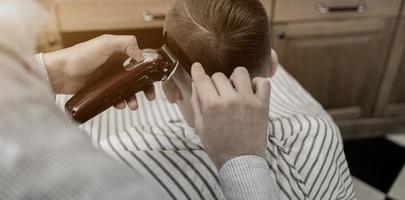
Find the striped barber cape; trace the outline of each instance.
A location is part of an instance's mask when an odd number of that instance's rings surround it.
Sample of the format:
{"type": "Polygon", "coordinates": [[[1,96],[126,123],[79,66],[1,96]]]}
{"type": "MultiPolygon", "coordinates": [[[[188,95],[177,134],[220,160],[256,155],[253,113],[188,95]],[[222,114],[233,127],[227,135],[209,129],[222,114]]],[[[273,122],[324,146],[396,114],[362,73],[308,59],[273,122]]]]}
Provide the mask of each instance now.
{"type": "MultiPolygon", "coordinates": [[[[221,200],[225,199],[220,187],[215,167],[206,154],[199,138],[193,130],[184,121],[176,105],[170,104],[162,92],[160,84],[156,84],[157,98],[154,102],[148,102],[142,93],[138,95],[139,110],[134,112],[129,110],[119,111],[112,109],[108,110],[82,126],[91,138],[94,145],[156,183],[163,193],[176,200],[221,200]]],[[[280,66],[277,74],[272,80],[272,93],[269,117],[269,131],[268,144],[266,149],[267,161],[272,173],[273,183],[280,199],[356,199],[349,170],[346,161],[343,149],[343,145],[339,130],[331,118],[317,101],[316,101],[280,66]]],[[[62,108],[69,97],[65,96],[57,96],[57,104],[62,108]]]]}

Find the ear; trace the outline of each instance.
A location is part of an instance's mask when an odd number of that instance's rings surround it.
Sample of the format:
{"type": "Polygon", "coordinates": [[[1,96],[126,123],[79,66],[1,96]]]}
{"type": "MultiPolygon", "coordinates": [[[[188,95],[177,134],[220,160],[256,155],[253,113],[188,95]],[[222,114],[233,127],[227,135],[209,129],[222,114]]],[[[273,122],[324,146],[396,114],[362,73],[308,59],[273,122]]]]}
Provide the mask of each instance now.
{"type": "Polygon", "coordinates": [[[175,103],[179,100],[181,100],[181,92],[179,88],[173,79],[169,79],[169,80],[162,83],[162,88],[165,95],[170,103],[175,103]]]}
{"type": "Polygon", "coordinates": [[[277,70],[279,63],[278,54],[277,56],[276,50],[275,52],[272,48],[271,53],[271,66],[269,70],[268,71],[268,77],[270,78],[274,76],[277,70]]]}

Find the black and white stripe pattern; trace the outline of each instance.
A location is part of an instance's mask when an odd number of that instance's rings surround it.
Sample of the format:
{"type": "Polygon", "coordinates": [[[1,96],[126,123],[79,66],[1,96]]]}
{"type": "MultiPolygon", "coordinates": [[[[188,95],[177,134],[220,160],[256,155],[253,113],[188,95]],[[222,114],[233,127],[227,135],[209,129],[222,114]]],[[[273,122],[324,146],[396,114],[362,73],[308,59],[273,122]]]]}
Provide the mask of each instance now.
{"type": "MultiPolygon", "coordinates": [[[[128,110],[120,111],[110,109],[83,126],[84,130],[90,135],[94,144],[109,154],[160,185],[161,191],[173,199],[212,200],[220,200],[225,199],[220,187],[216,169],[204,151],[202,143],[192,129],[186,125],[177,107],[166,100],[161,90],[161,86],[157,83],[157,100],[149,103],[143,95],[138,95],[140,107],[138,111],[134,112],[128,110]]],[[[272,87],[271,110],[269,114],[269,142],[267,146],[267,159],[278,195],[282,199],[356,199],[350,175],[343,150],[342,140],[338,129],[331,118],[324,110],[282,67],[272,80],[272,87]]],[[[57,102],[61,107],[67,100],[68,96],[58,96],[57,102]]]]}

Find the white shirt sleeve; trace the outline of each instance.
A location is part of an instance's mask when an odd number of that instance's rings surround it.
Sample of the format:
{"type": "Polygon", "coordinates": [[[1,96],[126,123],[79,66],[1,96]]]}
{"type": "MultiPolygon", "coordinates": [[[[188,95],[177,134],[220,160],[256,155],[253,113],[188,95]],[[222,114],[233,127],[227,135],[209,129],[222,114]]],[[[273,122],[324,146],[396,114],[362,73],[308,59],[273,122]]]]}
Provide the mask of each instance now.
{"type": "Polygon", "coordinates": [[[69,124],[66,117],[55,104],[44,85],[33,71],[36,34],[44,18],[38,16],[46,16],[46,12],[32,0],[0,0],[0,199],[14,200],[21,199],[56,199],[60,200],[75,199],[95,199],[99,200],[120,199],[138,199],[157,200],[163,199],[157,190],[137,172],[113,160],[99,150],[95,149],[87,136],[74,125],[69,124]]]}
{"type": "Polygon", "coordinates": [[[270,168],[269,167],[266,160],[264,158],[256,156],[240,156],[229,161],[225,163],[222,167],[219,172],[219,177],[220,183],[227,200],[273,200],[277,199],[277,195],[275,192],[273,184],[271,180],[270,168]]]}

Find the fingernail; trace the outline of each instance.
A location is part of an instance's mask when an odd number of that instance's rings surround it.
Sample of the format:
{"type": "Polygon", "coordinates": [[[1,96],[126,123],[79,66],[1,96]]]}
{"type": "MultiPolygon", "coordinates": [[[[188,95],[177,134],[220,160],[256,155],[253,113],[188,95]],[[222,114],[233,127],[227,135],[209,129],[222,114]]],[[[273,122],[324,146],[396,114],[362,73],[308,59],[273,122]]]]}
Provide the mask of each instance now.
{"type": "Polygon", "coordinates": [[[199,63],[197,62],[193,64],[192,67],[195,68],[202,67],[201,63],[199,63]]]}
{"type": "Polygon", "coordinates": [[[156,97],[154,93],[150,93],[146,96],[148,96],[148,100],[153,101],[156,97]]]}
{"type": "Polygon", "coordinates": [[[202,64],[197,62],[198,63],[194,63],[192,66],[192,71],[197,71],[195,70],[205,72],[204,68],[203,68],[202,64]]]}
{"type": "Polygon", "coordinates": [[[136,110],[138,107],[138,103],[135,101],[130,101],[130,103],[129,103],[132,110],[136,110]]]}

